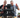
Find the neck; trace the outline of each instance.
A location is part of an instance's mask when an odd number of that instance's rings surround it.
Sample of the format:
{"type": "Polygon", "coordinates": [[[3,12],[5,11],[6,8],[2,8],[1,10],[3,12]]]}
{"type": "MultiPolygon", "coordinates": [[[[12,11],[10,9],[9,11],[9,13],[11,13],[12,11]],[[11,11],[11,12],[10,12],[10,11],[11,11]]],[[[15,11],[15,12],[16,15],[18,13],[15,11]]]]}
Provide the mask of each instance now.
{"type": "Polygon", "coordinates": [[[4,6],[6,6],[5,3],[4,6]]]}

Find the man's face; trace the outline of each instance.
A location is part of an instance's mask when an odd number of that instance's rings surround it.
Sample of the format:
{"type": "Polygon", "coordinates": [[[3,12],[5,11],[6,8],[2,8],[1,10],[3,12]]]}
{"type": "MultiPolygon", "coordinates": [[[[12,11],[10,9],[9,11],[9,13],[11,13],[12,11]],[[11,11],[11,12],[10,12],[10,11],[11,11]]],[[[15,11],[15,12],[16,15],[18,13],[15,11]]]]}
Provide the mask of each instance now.
{"type": "Polygon", "coordinates": [[[11,2],[11,5],[13,5],[13,2],[11,2]]]}
{"type": "Polygon", "coordinates": [[[4,4],[6,4],[6,1],[4,1],[4,4]]]}

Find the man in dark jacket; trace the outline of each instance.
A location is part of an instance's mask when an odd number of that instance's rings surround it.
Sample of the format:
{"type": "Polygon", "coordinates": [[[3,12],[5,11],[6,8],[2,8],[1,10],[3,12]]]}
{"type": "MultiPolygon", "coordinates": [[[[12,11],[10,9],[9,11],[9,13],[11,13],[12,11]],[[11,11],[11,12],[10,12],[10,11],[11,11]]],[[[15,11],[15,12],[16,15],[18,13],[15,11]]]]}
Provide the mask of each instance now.
{"type": "Polygon", "coordinates": [[[3,9],[4,11],[4,6],[6,6],[6,1],[4,1],[4,4],[0,6],[1,10],[1,14],[2,14],[4,13],[3,9]]]}
{"type": "MultiPolygon", "coordinates": [[[[4,0],[4,4],[0,6],[1,8],[1,16],[4,15],[4,10],[3,12],[4,9],[4,5],[5,7],[7,2],[5,1],[4,0]]],[[[5,8],[6,10],[6,7],[5,8]]]]}
{"type": "Polygon", "coordinates": [[[5,0],[3,5],[1,5],[1,7],[4,11],[4,6],[6,6],[6,2],[5,0]]]}

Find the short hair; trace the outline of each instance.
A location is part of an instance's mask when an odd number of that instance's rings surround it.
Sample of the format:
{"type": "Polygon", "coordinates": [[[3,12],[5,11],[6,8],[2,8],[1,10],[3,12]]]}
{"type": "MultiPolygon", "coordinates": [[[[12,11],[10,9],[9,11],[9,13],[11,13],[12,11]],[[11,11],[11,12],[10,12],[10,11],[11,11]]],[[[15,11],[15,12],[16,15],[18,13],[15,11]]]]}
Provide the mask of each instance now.
{"type": "Polygon", "coordinates": [[[14,1],[9,1],[12,2],[14,1]]]}
{"type": "Polygon", "coordinates": [[[8,1],[3,1],[6,2],[8,1]]]}

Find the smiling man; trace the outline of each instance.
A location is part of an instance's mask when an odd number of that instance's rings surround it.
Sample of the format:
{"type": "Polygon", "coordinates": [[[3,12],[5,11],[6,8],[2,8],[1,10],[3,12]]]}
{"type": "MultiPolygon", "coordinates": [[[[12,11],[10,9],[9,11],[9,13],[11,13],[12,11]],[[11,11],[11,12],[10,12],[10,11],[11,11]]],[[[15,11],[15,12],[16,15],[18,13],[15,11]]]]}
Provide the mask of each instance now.
{"type": "Polygon", "coordinates": [[[13,2],[14,1],[10,1],[11,6],[10,9],[14,9],[15,10],[11,12],[15,14],[13,15],[16,16],[16,9],[18,9],[19,11],[19,9],[18,5],[14,5],[13,2]]]}

